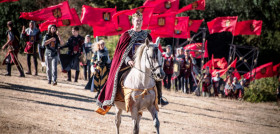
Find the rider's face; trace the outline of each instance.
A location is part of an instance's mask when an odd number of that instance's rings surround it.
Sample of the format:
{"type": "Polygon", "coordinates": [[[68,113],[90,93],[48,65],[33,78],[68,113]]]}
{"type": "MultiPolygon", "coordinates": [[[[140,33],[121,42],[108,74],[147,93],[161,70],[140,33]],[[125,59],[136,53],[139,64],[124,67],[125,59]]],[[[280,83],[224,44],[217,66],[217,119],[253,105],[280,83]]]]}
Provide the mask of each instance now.
{"type": "Polygon", "coordinates": [[[143,20],[142,19],[141,17],[134,17],[132,20],[133,26],[137,29],[141,29],[143,20]]]}

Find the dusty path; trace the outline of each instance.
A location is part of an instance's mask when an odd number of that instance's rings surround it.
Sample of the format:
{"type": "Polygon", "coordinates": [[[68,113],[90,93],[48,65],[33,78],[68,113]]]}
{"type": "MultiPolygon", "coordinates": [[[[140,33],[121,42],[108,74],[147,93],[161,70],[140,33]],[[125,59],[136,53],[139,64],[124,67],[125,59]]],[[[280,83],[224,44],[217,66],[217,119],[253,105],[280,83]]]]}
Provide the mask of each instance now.
{"type": "MultiPolygon", "coordinates": [[[[37,76],[28,76],[25,78],[18,77],[17,71],[13,71],[13,77],[4,77],[5,70],[0,70],[0,133],[12,133],[16,134],[31,133],[65,133],[67,134],[72,133],[85,134],[92,133],[96,134],[101,133],[115,133],[114,122],[114,107],[107,115],[102,116],[95,113],[96,106],[93,97],[96,94],[83,89],[86,82],[81,80],[77,83],[63,81],[61,74],[59,76],[58,85],[54,86],[48,85],[45,74],[41,73],[37,76]]],[[[161,123],[160,132],[166,134],[175,133],[173,134],[198,133],[219,133],[223,134],[228,133],[258,133],[262,134],[266,133],[276,134],[280,134],[280,109],[273,103],[261,103],[257,104],[217,98],[205,98],[165,91],[164,95],[171,103],[167,106],[160,109],[159,118],[161,123]]],[[[155,133],[151,116],[148,112],[144,112],[140,127],[140,133],[155,133]]],[[[129,113],[123,113],[120,133],[131,133],[132,123],[129,113]]]]}

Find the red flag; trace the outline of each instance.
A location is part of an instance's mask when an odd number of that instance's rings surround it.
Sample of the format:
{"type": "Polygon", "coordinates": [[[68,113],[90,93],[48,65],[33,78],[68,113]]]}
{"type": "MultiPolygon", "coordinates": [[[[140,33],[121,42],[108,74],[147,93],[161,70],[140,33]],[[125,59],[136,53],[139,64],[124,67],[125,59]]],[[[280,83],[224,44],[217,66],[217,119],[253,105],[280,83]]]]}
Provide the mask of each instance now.
{"type": "Polygon", "coordinates": [[[68,1],[65,1],[57,5],[48,7],[46,8],[31,12],[23,12],[19,13],[21,14],[19,18],[21,18],[31,20],[37,21],[48,20],[57,20],[72,19],[71,11],[69,6],[68,1]]]}
{"type": "Polygon", "coordinates": [[[189,23],[188,31],[189,30],[190,31],[197,32],[200,27],[201,23],[205,20],[203,19],[201,20],[189,20],[188,24],[189,23]]]}
{"type": "Polygon", "coordinates": [[[107,27],[107,25],[110,26],[113,21],[112,17],[116,12],[116,8],[94,8],[90,6],[85,5],[84,4],[82,8],[81,19],[81,23],[83,24],[87,24],[91,26],[94,26],[107,27]]]}
{"type": "Polygon", "coordinates": [[[276,76],[280,75],[280,63],[278,64],[273,66],[273,72],[274,76],[276,76]]]}
{"type": "Polygon", "coordinates": [[[158,15],[153,15],[151,19],[150,18],[150,23],[149,28],[152,31],[157,34],[163,35],[167,37],[173,37],[174,32],[173,29],[174,29],[175,17],[176,13],[172,12],[174,13],[170,13],[158,15]],[[170,30],[165,30],[167,29],[172,29],[170,30]]]}
{"type": "Polygon", "coordinates": [[[245,74],[244,75],[243,77],[247,79],[250,79],[251,81],[254,80],[249,78],[254,78],[254,74],[255,75],[255,79],[259,79],[269,77],[273,77],[273,64],[274,63],[270,62],[269,63],[262,65],[252,70],[252,71],[245,74]]]}
{"type": "Polygon", "coordinates": [[[153,7],[155,8],[153,12],[153,13],[158,14],[166,13],[171,12],[175,12],[173,11],[177,12],[179,8],[179,0],[146,0],[144,4],[142,5],[145,6],[153,7]]]}
{"type": "Polygon", "coordinates": [[[180,9],[178,12],[179,13],[191,10],[205,10],[205,0],[200,0],[196,1],[180,9]]]}
{"type": "Polygon", "coordinates": [[[39,28],[41,32],[44,31],[48,30],[48,26],[51,24],[53,24],[57,26],[57,27],[66,26],[76,26],[81,25],[81,23],[78,15],[75,9],[76,8],[72,8],[71,10],[72,16],[73,14],[72,19],[58,20],[60,21],[56,20],[48,20],[43,23],[39,24],[39,28]]]}
{"type": "Polygon", "coordinates": [[[15,2],[20,0],[0,0],[0,3],[9,2],[15,2]]]}
{"type": "MultiPolygon", "coordinates": [[[[195,51],[190,51],[190,55],[191,53],[193,57],[197,58],[201,58],[201,54],[200,56],[201,53],[198,51],[200,51],[202,47],[202,43],[192,43],[194,44],[189,44],[184,47],[184,49],[193,50],[195,51]]],[[[205,50],[204,57],[207,58],[208,56],[207,41],[205,43],[205,50]]]]}
{"type": "Polygon", "coordinates": [[[224,76],[222,75],[226,74],[227,71],[231,68],[236,68],[237,58],[227,67],[227,68],[220,71],[220,73],[221,75],[219,76],[224,76]]]}
{"type": "Polygon", "coordinates": [[[215,68],[225,69],[227,66],[227,62],[225,58],[224,57],[222,58],[213,58],[203,65],[203,69],[207,66],[211,67],[212,66],[215,68]]]}
{"type": "Polygon", "coordinates": [[[189,17],[176,17],[175,20],[174,34],[174,38],[181,38],[185,39],[190,38],[190,32],[188,30],[189,17]]]}
{"type": "Polygon", "coordinates": [[[226,31],[234,33],[235,27],[237,22],[237,18],[239,17],[236,16],[230,16],[226,17],[218,17],[209,22],[207,22],[208,27],[209,31],[210,34],[222,32],[225,32],[226,31]]]}
{"type": "Polygon", "coordinates": [[[236,68],[235,69],[232,73],[233,76],[237,78],[238,81],[239,79],[240,81],[241,77],[239,73],[236,68]]]}
{"type": "Polygon", "coordinates": [[[238,35],[260,35],[261,33],[262,25],[262,21],[260,20],[247,20],[249,21],[245,21],[237,22],[237,23],[234,34],[235,36],[238,35]]]}
{"type": "MultiPolygon", "coordinates": [[[[143,20],[142,29],[147,29],[149,26],[149,22],[153,12],[154,8],[143,6],[129,10],[126,10],[120,11],[113,15],[113,19],[116,20],[118,16],[127,16],[128,19],[128,16],[133,14],[138,11],[142,13],[143,17],[143,20]]],[[[122,21],[128,22],[127,21],[127,20],[120,19],[122,23],[122,21]]]]}

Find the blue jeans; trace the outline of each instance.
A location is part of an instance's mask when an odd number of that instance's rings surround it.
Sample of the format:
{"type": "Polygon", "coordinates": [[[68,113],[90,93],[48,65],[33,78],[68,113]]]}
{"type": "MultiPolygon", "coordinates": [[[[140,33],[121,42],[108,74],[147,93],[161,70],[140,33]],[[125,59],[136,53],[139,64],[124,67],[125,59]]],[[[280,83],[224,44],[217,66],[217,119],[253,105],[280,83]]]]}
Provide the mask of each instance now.
{"type": "Polygon", "coordinates": [[[56,81],[57,79],[57,68],[58,56],[53,57],[45,56],[46,69],[47,77],[48,81],[56,81]]]}

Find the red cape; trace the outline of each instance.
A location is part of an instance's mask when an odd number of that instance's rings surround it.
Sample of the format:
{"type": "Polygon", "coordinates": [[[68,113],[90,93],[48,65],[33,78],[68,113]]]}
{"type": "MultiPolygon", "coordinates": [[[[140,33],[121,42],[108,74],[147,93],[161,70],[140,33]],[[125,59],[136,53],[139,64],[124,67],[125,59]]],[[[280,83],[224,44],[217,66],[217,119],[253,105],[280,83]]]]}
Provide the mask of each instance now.
{"type": "MultiPolygon", "coordinates": [[[[103,106],[112,106],[114,102],[115,97],[117,90],[117,85],[118,81],[119,71],[124,68],[127,67],[124,63],[125,59],[130,51],[132,46],[135,42],[137,38],[135,35],[137,34],[132,34],[130,30],[122,34],[117,45],[112,61],[110,70],[107,81],[100,93],[96,102],[99,107],[99,108],[103,108],[105,109],[107,108],[103,106]]],[[[142,35],[143,36],[151,38],[149,34],[145,31],[141,31],[142,35]]]]}

